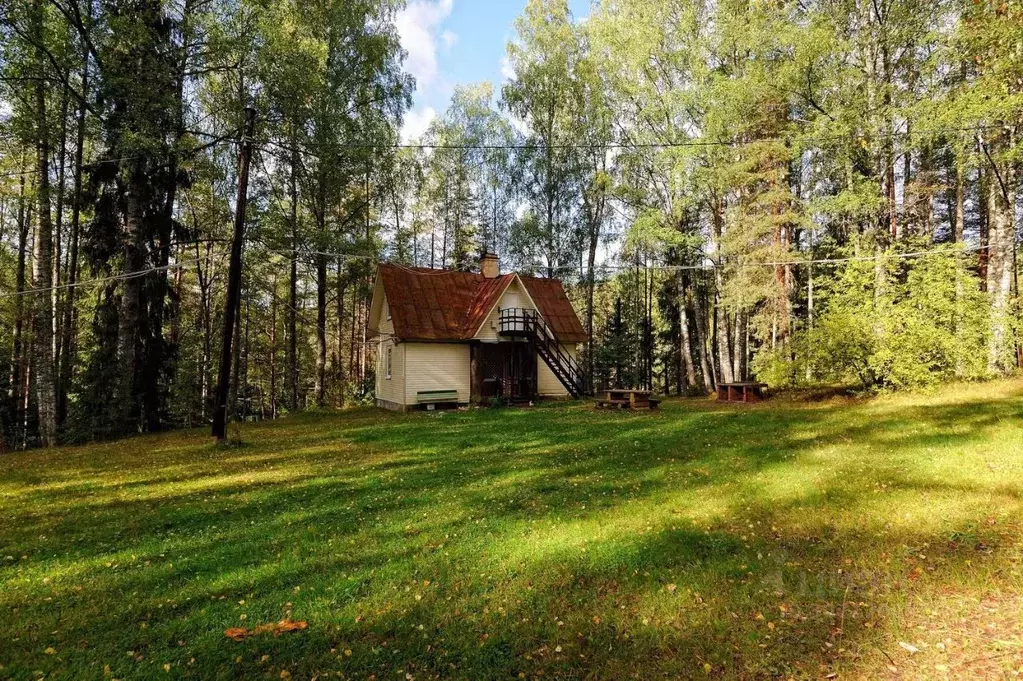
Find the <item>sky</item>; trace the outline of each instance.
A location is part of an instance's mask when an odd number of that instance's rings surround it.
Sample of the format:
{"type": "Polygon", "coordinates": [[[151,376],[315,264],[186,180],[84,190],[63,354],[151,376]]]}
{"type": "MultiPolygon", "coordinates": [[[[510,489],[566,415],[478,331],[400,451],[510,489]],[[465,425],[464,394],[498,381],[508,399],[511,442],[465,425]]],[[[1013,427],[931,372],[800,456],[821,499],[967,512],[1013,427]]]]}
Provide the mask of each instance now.
{"type": "MultiPolygon", "coordinates": [[[[416,78],[417,84],[413,108],[406,115],[401,137],[406,141],[416,138],[424,132],[435,117],[446,109],[455,86],[487,81],[493,82],[496,96],[508,73],[506,45],[514,37],[514,21],[524,8],[527,0],[411,0],[397,18],[397,27],[402,43],[408,54],[404,68],[416,78]]],[[[589,0],[570,0],[571,9],[577,20],[589,14],[589,0]]]]}

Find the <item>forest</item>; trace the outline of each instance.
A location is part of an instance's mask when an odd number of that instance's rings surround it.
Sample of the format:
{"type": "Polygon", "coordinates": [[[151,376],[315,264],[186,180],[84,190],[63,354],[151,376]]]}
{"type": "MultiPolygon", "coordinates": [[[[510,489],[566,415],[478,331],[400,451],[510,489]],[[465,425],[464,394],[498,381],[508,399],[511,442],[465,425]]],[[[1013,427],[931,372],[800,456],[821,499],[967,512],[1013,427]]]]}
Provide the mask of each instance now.
{"type": "Polygon", "coordinates": [[[137,433],[210,424],[227,317],[231,319],[229,411],[239,420],[372,402],[374,361],[368,311],[376,263],[473,270],[483,253],[499,253],[504,270],[562,279],[592,339],[582,354],[592,385],[646,387],[668,394],[704,394],[718,383],[755,378],[779,387],[846,386],[867,392],[1007,376],[1023,364],[1018,288],[1023,140],[1023,6],[1014,0],[595,0],[587,17],[573,17],[566,0],[528,0],[508,41],[506,81],[457,87],[451,103],[419,138],[401,134],[415,88],[395,24],[402,0],[0,0],[0,451],[107,439],[137,433]],[[236,313],[226,315],[232,242],[238,215],[243,232],[236,313]]]}

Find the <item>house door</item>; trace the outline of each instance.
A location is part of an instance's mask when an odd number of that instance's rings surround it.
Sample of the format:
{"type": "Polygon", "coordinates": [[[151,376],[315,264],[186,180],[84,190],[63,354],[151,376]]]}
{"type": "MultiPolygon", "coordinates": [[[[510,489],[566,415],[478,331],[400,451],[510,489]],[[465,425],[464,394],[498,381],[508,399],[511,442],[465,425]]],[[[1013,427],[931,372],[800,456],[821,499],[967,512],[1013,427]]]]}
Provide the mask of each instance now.
{"type": "Polygon", "coordinates": [[[506,379],[507,396],[512,399],[519,399],[526,400],[535,398],[536,378],[536,365],[531,346],[525,343],[510,343],[505,344],[508,348],[506,363],[507,368],[506,379]]]}

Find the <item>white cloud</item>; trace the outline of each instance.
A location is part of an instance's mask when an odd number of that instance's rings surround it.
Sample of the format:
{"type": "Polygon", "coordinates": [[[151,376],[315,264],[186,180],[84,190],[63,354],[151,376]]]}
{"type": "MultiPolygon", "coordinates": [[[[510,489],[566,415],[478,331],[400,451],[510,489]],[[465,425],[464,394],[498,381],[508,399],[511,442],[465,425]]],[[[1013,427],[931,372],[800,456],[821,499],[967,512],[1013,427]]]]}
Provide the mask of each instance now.
{"type": "Polygon", "coordinates": [[[439,34],[441,24],[451,13],[454,0],[412,0],[396,17],[396,26],[401,42],[408,54],[405,64],[406,70],[414,76],[417,82],[417,89],[422,91],[434,84],[438,77],[438,43],[442,42],[449,49],[458,36],[449,30],[439,34]]]}
{"type": "Polygon", "coordinates": [[[427,107],[421,110],[414,110],[407,113],[404,120],[401,132],[401,137],[402,143],[408,143],[418,139],[424,134],[431,124],[437,117],[437,112],[431,107],[427,107]]]}
{"type": "Polygon", "coordinates": [[[502,57],[500,71],[502,77],[506,82],[514,80],[516,74],[514,68],[508,55],[506,54],[502,57]]]}

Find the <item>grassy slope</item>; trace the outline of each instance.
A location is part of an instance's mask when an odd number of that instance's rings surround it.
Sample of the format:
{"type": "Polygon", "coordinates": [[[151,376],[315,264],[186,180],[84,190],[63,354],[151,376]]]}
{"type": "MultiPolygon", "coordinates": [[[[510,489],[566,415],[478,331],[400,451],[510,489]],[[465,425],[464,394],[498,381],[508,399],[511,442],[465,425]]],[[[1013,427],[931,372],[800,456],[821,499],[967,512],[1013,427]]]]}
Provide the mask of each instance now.
{"type": "Polygon", "coordinates": [[[405,417],[371,410],[305,416],[244,428],[245,447],[218,452],[200,432],[166,434],[92,447],[0,457],[0,677],[101,678],[334,678],[421,679],[763,677],[1011,677],[1023,663],[1023,523],[1023,382],[964,387],[934,395],[812,405],[777,401],[751,408],[668,401],[656,415],[597,412],[581,405],[405,417]],[[304,633],[228,641],[223,629],[275,621],[287,616],[310,622],[304,633]]]}

